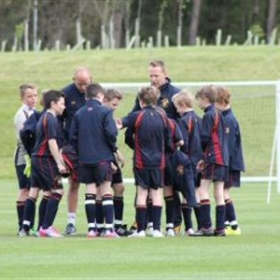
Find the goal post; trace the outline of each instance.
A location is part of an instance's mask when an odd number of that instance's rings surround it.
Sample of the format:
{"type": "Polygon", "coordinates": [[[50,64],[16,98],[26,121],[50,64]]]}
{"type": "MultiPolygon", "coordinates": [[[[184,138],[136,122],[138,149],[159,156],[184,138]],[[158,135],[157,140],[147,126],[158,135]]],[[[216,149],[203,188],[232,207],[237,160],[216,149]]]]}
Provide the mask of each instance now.
{"type": "Polygon", "coordinates": [[[276,165],[277,175],[277,190],[279,194],[280,192],[280,81],[277,81],[276,84],[276,143],[277,141],[276,147],[277,161],[276,165]]]}

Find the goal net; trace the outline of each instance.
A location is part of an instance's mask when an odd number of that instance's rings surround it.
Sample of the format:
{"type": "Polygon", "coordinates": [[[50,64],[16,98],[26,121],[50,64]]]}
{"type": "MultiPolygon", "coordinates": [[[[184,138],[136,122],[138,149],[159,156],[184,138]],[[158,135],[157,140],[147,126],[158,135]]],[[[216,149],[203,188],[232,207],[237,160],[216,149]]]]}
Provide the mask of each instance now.
{"type": "MultiPolygon", "coordinates": [[[[246,168],[246,172],[242,174],[242,181],[251,182],[268,182],[279,181],[275,170],[279,170],[274,162],[274,156],[278,146],[280,151],[280,146],[275,135],[277,126],[276,119],[280,121],[280,117],[277,117],[277,110],[278,106],[277,95],[277,81],[249,81],[247,82],[212,82],[190,83],[173,83],[180,88],[185,88],[194,94],[201,86],[209,84],[218,85],[222,85],[226,87],[230,90],[232,95],[231,100],[231,107],[239,122],[242,135],[243,149],[246,168]]],[[[138,89],[149,84],[147,83],[107,83],[104,87],[118,89],[123,92],[124,98],[119,108],[116,112],[116,117],[122,117],[129,113],[133,107],[138,89]]],[[[124,131],[120,131],[118,143],[120,149],[126,157],[126,164],[123,170],[123,175],[126,181],[134,182],[132,172],[132,152],[124,143],[124,131]]],[[[203,114],[199,108],[195,108],[196,112],[201,115],[203,114]]],[[[280,186],[277,190],[280,191],[280,186]]]]}

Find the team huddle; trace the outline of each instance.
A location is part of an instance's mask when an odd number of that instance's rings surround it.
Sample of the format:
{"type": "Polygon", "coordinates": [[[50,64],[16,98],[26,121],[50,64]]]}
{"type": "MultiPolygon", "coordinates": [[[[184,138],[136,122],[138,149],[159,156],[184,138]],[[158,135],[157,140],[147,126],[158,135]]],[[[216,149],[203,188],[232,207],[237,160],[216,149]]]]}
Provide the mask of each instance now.
{"type": "Polygon", "coordinates": [[[62,178],[67,176],[69,183],[67,202],[68,211],[65,235],[73,235],[77,234],[76,221],[79,188],[80,182],[86,186],[84,205],[87,222],[87,238],[101,237],[114,238],[122,236],[135,237],[158,237],[182,235],[191,236],[215,236],[240,235],[241,231],[237,221],[234,204],[230,196],[230,187],[240,187],[241,172],[245,170],[239,125],[230,107],[230,93],[225,87],[204,86],[194,95],[186,90],[181,90],[170,83],[164,61],[150,61],[149,68],[150,86],[141,88],[137,94],[135,105],[129,114],[120,119],[115,119],[113,114],[124,96],[117,90],[103,88],[100,84],[93,82],[90,72],[87,68],[81,67],[74,72],[73,83],[60,90],[45,90],[42,94],[41,104],[43,108],[42,112],[35,111],[38,95],[36,86],[32,84],[20,85],[20,96],[23,104],[16,114],[14,120],[17,139],[17,147],[15,155],[15,164],[19,187],[19,193],[17,198],[18,236],[62,237],[63,235],[53,226],[63,194],[62,178]],[[129,230],[123,222],[125,188],[123,182],[121,167],[125,164],[125,160],[117,145],[118,130],[125,129],[125,142],[133,151],[132,167],[136,188],[134,205],[135,209],[135,221],[129,230]],[[210,189],[212,182],[214,186],[215,208],[215,226],[211,218],[210,189]],[[38,207],[38,223],[35,227],[36,202],[41,192],[42,197],[38,207]],[[194,110],[195,100],[204,113],[201,119],[194,110]],[[165,204],[165,231],[161,225],[163,204],[165,204]],[[193,227],[192,212],[194,212],[197,226],[193,227]]]}

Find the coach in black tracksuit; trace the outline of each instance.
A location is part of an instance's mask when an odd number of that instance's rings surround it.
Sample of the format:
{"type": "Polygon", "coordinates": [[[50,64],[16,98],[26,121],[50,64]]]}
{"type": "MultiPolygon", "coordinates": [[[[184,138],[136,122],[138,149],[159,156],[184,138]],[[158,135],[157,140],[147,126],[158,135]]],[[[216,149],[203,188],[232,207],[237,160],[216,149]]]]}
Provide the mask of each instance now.
{"type": "MultiPolygon", "coordinates": [[[[71,124],[75,113],[85,104],[85,92],[87,85],[92,82],[92,77],[90,71],[84,67],[80,67],[75,70],[73,77],[73,82],[62,89],[65,95],[65,104],[66,108],[63,114],[64,128],[64,135],[67,144],[69,141],[69,136],[71,124]]],[[[78,205],[78,200],[79,184],[77,180],[77,171],[75,167],[74,167],[69,178],[69,185],[67,199],[67,225],[65,231],[66,235],[76,235],[76,225],[75,227],[76,219],[76,213],[78,205]]],[[[75,162],[73,165],[76,166],[75,162]]]]}
{"type": "MultiPolygon", "coordinates": [[[[165,110],[167,117],[176,120],[179,116],[173,103],[172,100],[173,95],[179,92],[181,90],[171,84],[171,80],[167,77],[166,70],[163,62],[159,61],[152,61],[150,64],[149,68],[149,72],[151,83],[151,85],[157,87],[160,92],[160,96],[157,102],[157,105],[165,110]]],[[[137,111],[141,109],[140,107],[138,97],[135,102],[134,109],[133,107],[132,111],[137,111]]]]}

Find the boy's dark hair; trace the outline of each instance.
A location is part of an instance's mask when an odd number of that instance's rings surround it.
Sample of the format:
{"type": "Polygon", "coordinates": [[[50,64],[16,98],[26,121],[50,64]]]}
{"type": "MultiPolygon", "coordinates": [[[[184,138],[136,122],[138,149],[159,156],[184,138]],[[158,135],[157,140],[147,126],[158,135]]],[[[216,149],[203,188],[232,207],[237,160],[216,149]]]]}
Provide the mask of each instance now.
{"type": "Polygon", "coordinates": [[[160,95],[160,94],[159,90],[156,87],[150,86],[146,87],[142,87],[138,93],[138,99],[142,101],[145,105],[156,105],[158,99],[160,95]]]}
{"type": "Polygon", "coordinates": [[[215,86],[211,85],[208,85],[201,88],[201,89],[197,91],[196,96],[196,98],[206,98],[208,99],[210,103],[214,103],[216,101],[217,93],[217,88],[215,86]]]}
{"type": "Polygon", "coordinates": [[[85,95],[87,99],[97,98],[95,97],[97,97],[99,93],[101,93],[105,95],[105,90],[100,84],[96,83],[93,83],[89,84],[86,88],[86,90],[85,95]]]}
{"type": "Polygon", "coordinates": [[[45,93],[43,97],[44,109],[48,109],[51,108],[51,102],[53,102],[57,103],[60,98],[62,97],[64,98],[65,96],[63,92],[55,90],[50,90],[46,92],[45,93]]]}
{"type": "Polygon", "coordinates": [[[123,96],[122,93],[117,90],[113,89],[108,89],[107,91],[106,89],[105,97],[107,101],[110,101],[116,98],[119,100],[122,100],[123,96]]]}

